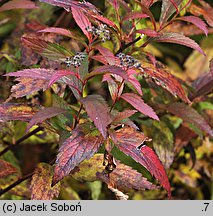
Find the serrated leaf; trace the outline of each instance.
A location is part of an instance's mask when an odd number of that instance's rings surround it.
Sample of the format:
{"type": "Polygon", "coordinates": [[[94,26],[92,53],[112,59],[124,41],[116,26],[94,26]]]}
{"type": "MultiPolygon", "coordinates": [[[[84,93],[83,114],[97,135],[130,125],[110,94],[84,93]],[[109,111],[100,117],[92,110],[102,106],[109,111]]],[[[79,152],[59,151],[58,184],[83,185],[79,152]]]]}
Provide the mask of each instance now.
{"type": "Polygon", "coordinates": [[[150,37],[156,37],[160,34],[155,31],[151,29],[146,28],[148,29],[145,28],[143,29],[136,30],[136,32],[142,34],[146,35],[150,37]]]}
{"type": "Polygon", "coordinates": [[[74,19],[77,24],[81,29],[83,32],[87,37],[90,42],[92,41],[92,34],[90,33],[86,30],[89,26],[90,29],[92,27],[91,23],[87,17],[83,12],[83,11],[73,6],[71,6],[72,14],[74,19]]]}
{"type": "Polygon", "coordinates": [[[207,122],[205,120],[196,110],[191,107],[186,105],[183,103],[175,102],[177,103],[173,103],[168,106],[168,111],[177,116],[181,118],[186,122],[192,124],[198,128],[204,131],[210,135],[211,136],[213,136],[213,132],[211,128],[207,122]]]}
{"type": "Polygon", "coordinates": [[[166,169],[170,168],[171,164],[173,163],[174,157],[174,146],[173,135],[171,131],[167,125],[162,121],[158,121],[160,122],[153,122],[152,136],[153,144],[154,149],[156,153],[160,159],[166,169]]]}
{"type": "Polygon", "coordinates": [[[108,63],[105,57],[101,55],[95,55],[90,57],[92,58],[90,59],[94,59],[94,60],[99,62],[105,65],[108,64],[108,63]]]}
{"type": "Polygon", "coordinates": [[[48,27],[50,28],[46,28],[38,31],[38,32],[45,33],[52,33],[59,34],[64,36],[71,37],[71,38],[75,37],[71,31],[67,29],[63,28],[55,27],[48,27]]]}
{"type": "Polygon", "coordinates": [[[145,103],[144,102],[141,97],[133,93],[124,93],[126,94],[122,94],[121,97],[123,99],[133,106],[136,109],[145,115],[150,116],[148,117],[152,118],[156,120],[159,120],[158,116],[156,114],[150,106],[145,103]]]}
{"type": "Polygon", "coordinates": [[[145,74],[152,78],[156,83],[158,85],[164,88],[168,91],[175,96],[179,96],[181,99],[187,103],[191,103],[190,102],[184,91],[184,90],[176,78],[170,73],[169,73],[168,69],[160,66],[159,67],[155,67],[154,65],[149,63],[143,62],[142,68],[143,68],[145,74]]]}
{"type": "Polygon", "coordinates": [[[197,134],[190,129],[190,128],[185,125],[182,125],[176,130],[175,135],[175,148],[174,150],[175,154],[179,153],[182,148],[188,145],[188,144],[193,138],[197,137],[197,134]]]}
{"type": "Polygon", "coordinates": [[[53,187],[51,186],[53,174],[53,167],[45,163],[39,163],[36,168],[32,177],[30,188],[31,190],[31,199],[34,200],[51,200],[55,197],[58,197],[60,190],[60,185],[59,183],[53,187]]]}
{"type": "Polygon", "coordinates": [[[142,3],[148,8],[154,3],[159,0],[141,0],[142,3]]]}
{"type": "Polygon", "coordinates": [[[121,189],[133,189],[142,190],[146,189],[153,190],[159,188],[150,182],[138,172],[130,167],[121,163],[120,161],[116,160],[115,161],[116,165],[116,169],[108,176],[104,176],[103,172],[105,168],[102,164],[103,164],[103,160],[104,156],[103,154],[95,154],[91,159],[83,161],[78,167],[75,171],[74,169],[72,177],[80,181],[84,180],[85,181],[93,181],[98,180],[98,179],[103,181],[107,184],[109,185],[113,183],[114,185],[115,186],[121,189]]]}
{"type": "Polygon", "coordinates": [[[34,68],[30,69],[26,69],[15,72],[8,73],[3,76],[8,76],[23,77],[39,79],[49,80],[54,72],[54,70],[53,69],[37,68],[34,68]]]}
{"type": "Polygon", "coordinates": [[[103,65],[105,66],[101,66],[96,69],[90,73],[86,76],[85,75],[85,79],[88,79],[97,75],[105,74],[108,73],[118,75],[122,77],[123,79],[128,81],[128,77],[126,71],[124,71],[121,67],[108,65],[103,65]]]}
{"type": "Polygon", "coordinates": [[[205,73],[203,74],[199,77],[192,83],[192,87],[195,89],[195,93],[192,95],[192,99],[197,98],[195,97],[203,96],[212,92],[213,88],[213,73],[208,72],[210,73],[205,73]]]}
{"type": "Polygon", "coordinates": [[[65,76],[72,75],[76,76],[77,74],[75,72],[68,70],[59,70],[55,72],[50,79],[49,84],[48,82],[48,87],[49,87],[56,82],[61,79],[61,78],[65,76]]]}
{"type": "Polygon", "coordinates": [[[204,32],[206,36],[208,35],[208,31],[206,23],[198,17],[194,16],[185,16],[176,18],[178,20],[186,21],[191,23],[195,25],[204,32]]]}
{"type": "Polygon", "coordinates": [[[4,178],[12,174],[17,173],[18,173],[18,170],[10,163],[6,161],[0,159],[0,178],[4,178]]]}
{"type": "Polygon", "coordinates": [[[23,1],[17,0],[12,0],[8,2],[7,2],[0,7],[0,12],[9,10],[18,9],[38,9],[39,7],[35,5],[35,3],[29,0],[21,0],[23,1]]]}
{"type": "Polygon", "coordinates": [[[30,121],[27,127],[26,131],[27,131],[33,126],[46,120],[47,119],[51,118],[60,114],[68,112],[67,111],[67,110],[57,107],[48,107],[41,110],[34,115],[30,121]]]}
{"type": "Polygon", "coordinates": [[[98,46],[96,47],[101,54],[104,58],[106,62],[110,65],[116,65],[120,63],[120,60],[116,57],[114,55],[110,50],[106,48],[101,46],[98,46]]]}
{"type": "Polygon", "coordinates": [[[88,124],[80,124],[82,125],[79,125],[72,131],[72,135],[63,143],[59,150],[59,153],[56,160],[52,185],[56,185],[55,184],[66,176],[77,166],[84,160],[90,158],[96,153],[103,142],[103,138],[99,133],[92,125],[88,124]]]}
{"type": "MultiPolygon", "coordinates": [[[[202,6],[203,7],[199,7],[196,5],[198,7],[198,11],[195,11],[200,14],[198,15],[202,15],[209,25],[209,26],[213,27],[213,19],[212,15],[213,11],[213,7],[208,3],[206,1],[200,0],[199,1],[199,2],[202,6]]],[[[197,15],[196,13],[195,15],[197,15]]]]}
{"type": "Polygon", "coordinates": [[[3,103],[5,104],[0,104],[0,122],[4,122],[17,120],[26,121],[30,121],[30,120],[35,113],[37,108],[29,106],[23,104],[15,103],[3,103]]]}
{"type": "Polygon", "coordinates": [[[128,78],[128,82],[126,83],[130,83],[141,96],[143,95],[141,85],[137,78],[135,76],[139,75],[137,74],[139,73],[135,70],[133,69],[129,69],[127,70],[128,78]]]}
{"type": "Polygon", "coordinates": [[[10,97],[11,98],[13,97],[18,98],[26,96],[38,91],[41,90],[45,91],[48,87],[48,81],[41,79],[37,80],[30,78],[17,78],[14,80],[19,82],[19,83],[13,86],[12,85],[11,91],[12,93],[10,97]]]}
{"type": "Polygon", "coordinates": [[[128,13],[124,16],[122,20],[124,21],[127,20],[137,19],[141,19],[149,17],[147,14],[141,12],[135,11],[128,13]]]}
{"type": "Polygon", "coordinates": [[[48,3],[55,6],[62,7],[69,12],[71,7],[75,7],[82,10],[83,8],[86,11],[91,11],[89,10],[94,11],[92,10],[97,11],[97,8],[92,4],[88,2],[84,1],[85,2],[80,2],[72,0],[40,0],[40,2],[43,2],[48,3]]]}
{"type": "Polygon", "coordinates": [[[25,96],[33,93],[42,89],[43,89],[44,92],[48,87],[48,84],[51,77],[54,72],[54,70],[50,69],[34,68],[32,69],[27,69],[19,71],[6,74],[5,76],[13,76],[20,77],[15,80],[16,81],[20,82],[19,83],[13,86],[11,90],[12,94],[11,93],[11,97],[15,97],[17,98],[25,96]]]}
{"type": "Polygon", "coordinates": [[[105,24],[109,26],[110,27],[114,28],[116,31],[120,31],[119,30],[115,23],[107,18],[99,14],[95,13],[92,13],[87,15],[91,16],[90,17],[96,20],[100,21],[105,24]]]}
{"type": "MultiPolygon", "coordinates": [[[[76,98],[80,98],[80,91],[82,88],[82,82],[75,76],[77,76],[77,72],[70,71],[66,70],[58,70],[39,68],[35,68],[31,69],[27,69],[20,71],[10,73],[5,75],[6,76],[14,76],[21,77],[15,80],[20,82],[16,85],[11,88],[12,93],[11,97],[21,97],[32,93],[42,89],[45,90],[54,82],[61,77],[61,81],[68,85],[71,89],[76,98]],[[63,76],[66,75],[66,77],[63,76]]],[[[86,73],[87,67],[83,65],[81,65],[85,67],[85,71],[81,68],[82,72],[82,76],[85,72],[86,73]]]]}
{"type": "Polygon", "coordinates": [[[66,57],[70,57],[74,55],[73,54],[71,51],[69,51],[63,47],[58,44],[47,41],[44,40],[39,38],[33,37],[23,36],[22,38],[22,42],[27,46],[33,50],[35,52],[49,59],[50,60],[63,62],[66,58],[66,57]]]}
{"type": "Polygon", "coordinates": [[[114,122],[118,122],[122,121],[122,120],[130,117],[136,113],[138,111],[136,110],[125,110],[121,112],[119,112],[114,116],[113,121],[114,122]]]}
{"type": "Polygon", "coordinates": [[[124,127],[121,129],[111,133],[110,135],[114,143],[122,152],[131,157],[137,162],[139,163],[147,169],[161,184],[167,191],[168,192],[168,196],[171,197],[171,191],[169,181],[165,170],[161,162],[153,150],[147,146],[142,144],[147,140],[147,138],[143,133],[139,132],[132,128],[124,127]]]}
{"type": "Polygon", "coordinates": [[[154,39],[155,41],[160,42],[174,43],[182,45],[189,47],[198,51],[205,56],[205,54],[204,52],[196,42],[188,37],[185,36],[181,34],[177,33],[164,33],[162,34],[154,39]]]}
{"type": "Polygon", "coordinates": [[[87,43],[81,38],[74,34],[74,33],[67,29],[56,27],[48,27],[50,28],[46,28],[38,31],[40,33],[52,33],[61,35],[72,38],[72,39],[76,40],[81,43],[84,47],[87,47],[87,43]]]}
{"type": "Polygon", "coordinates": [[[138,4],[139,4],[142,10],[142,12],[148,15],[153,25],[154,29],[155,31],[156,29],[156,22],[154,17],[152,13],[147,7],[147,6],[142,3],[138,1],[135,2],[138,4]]]}
{"type": "Polygon", "coordinates": [[[81,101],[83,104],[89,116],[103,136],[105,139],[107,136],[107,128],[108,126],[111,122],[112,121],[108,106],[104,99],[99,95],[90,95],[85,98],[82,98],[81,101]]]}
{"type": "Polygon", "coordinates": [[[181,0],[162,0],[162,5],[160,19],[160,23],[161,27],[164,23],[168,22],[167,21],[174,12],[178,10],[178,8],[179,4],[183,1],[181,0]]]}
{"type": "Polygon", "coordinates": [[[120,88],[118,86],[118,85],[115,81],[111,76],[110,74],[105,74],[102,80],[102,82],[107,81],[109,91],[113,102],[115,102],[118,96],[119,97],[122,93],[124,85],[122,84],[120,87],[120,88]],[[118,91],[118,87],[119,89],[119,90],[118,91]]]}

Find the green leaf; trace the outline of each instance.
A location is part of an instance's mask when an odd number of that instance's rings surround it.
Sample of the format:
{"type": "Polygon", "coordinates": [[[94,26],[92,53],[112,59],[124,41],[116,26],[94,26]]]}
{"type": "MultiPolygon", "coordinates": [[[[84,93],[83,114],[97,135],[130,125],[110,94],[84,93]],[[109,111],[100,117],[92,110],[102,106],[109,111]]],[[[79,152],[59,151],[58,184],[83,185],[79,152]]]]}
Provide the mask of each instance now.
{"type": "Polygon", "coordinates": [[[154,121],[153,122],[152,132],[153,146],[155,150],[155,151],[159,157],[163,164],[166,169],[168,169],[171,165],[173,161],[174,157],[174,148],[173,135],[171,131],[168,127],[165,122],[161,121],[158,122],[154,121]]]}

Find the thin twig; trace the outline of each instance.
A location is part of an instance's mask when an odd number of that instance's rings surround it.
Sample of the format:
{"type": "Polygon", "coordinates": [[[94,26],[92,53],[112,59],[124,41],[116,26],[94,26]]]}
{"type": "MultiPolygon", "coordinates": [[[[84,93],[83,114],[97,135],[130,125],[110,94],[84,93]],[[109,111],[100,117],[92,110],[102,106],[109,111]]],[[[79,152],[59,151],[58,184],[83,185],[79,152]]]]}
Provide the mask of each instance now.
{"type": "Polygon", "coordinates": [[[31,136],[35,134],[43,129],[42,127],[37,127],[37,128],[23,136],[19,139],[18,139],[14,145],[10,145],[8,146],[0,152],[0,156],[1,156],[8,151],[13,149],[14,148],[19,144],[23,142],[25,140],[31,136]]]}
{"type": "Polygon", "coordinates": [[[74,122],[73,130],[75,128],[79,120],[81,111],[83,108],[83,104],[81,104],[81,105],[75,119],[75,124],[74,122]]]}
{"type": "Polygon", "coordinates": [[[116,55],[123,51],[129,47],[137,42],[141,39],[141,36],[138,37],[134,40],[133,41],[123,45],[115,54],[116,55]]]}
{"type": "MultiPolygon", "coordinates": [[[[0,190],[0,196],[2,196],[2,195],[18,185],[24,181],[31,178],[33,176],[34,172],[32,172],[19,179],[4,189],[0,190]]],[[[51,160],[49,164],[52,165],[53,165],[55,161],[55,157],[53,160],[51,160]]]]}
{"type": "Polygon", "coordinates": [[[4,189],[0,190],[0,196],[7,192],[21,183],[26,180],[32,177],[33,173],[30,173],[28,174],[22,178],[20,179],[19,179],[4,189]]]}

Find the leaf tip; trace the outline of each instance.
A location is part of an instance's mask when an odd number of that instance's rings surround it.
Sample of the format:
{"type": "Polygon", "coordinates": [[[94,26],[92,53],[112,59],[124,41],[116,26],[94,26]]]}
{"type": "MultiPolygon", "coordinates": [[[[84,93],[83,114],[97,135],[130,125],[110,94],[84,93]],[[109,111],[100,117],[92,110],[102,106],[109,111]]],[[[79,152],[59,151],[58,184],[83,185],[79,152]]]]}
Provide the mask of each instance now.
{"type": "Polygon", "coordinates": [[[54,173],[53,179],[52,177],[51,187],[53,187],[60,181],[56,175],[54,173]]]}

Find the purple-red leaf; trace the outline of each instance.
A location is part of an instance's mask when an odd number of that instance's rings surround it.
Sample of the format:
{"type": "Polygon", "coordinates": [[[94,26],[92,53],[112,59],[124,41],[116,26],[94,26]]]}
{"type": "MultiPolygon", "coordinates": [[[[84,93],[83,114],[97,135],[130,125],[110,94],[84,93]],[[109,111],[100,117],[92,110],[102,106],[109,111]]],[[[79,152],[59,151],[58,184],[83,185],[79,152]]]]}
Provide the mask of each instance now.
{"type": "Polygon", "coordinates": [[[171,197],[171,193],[170,184],[165,170],[161,162],[153,150],[147,146],[142,144],[147,140],[147,138],[143,133],[139,132],[132,128],[126,127],[123,128],[110,134],[111,137],[116,146],[123,152],[127,155],[131,157],[137,162],[144,166],[161,184],[167,191],[168,192],[168,196],[171,197]]]}
{"type": "MultiPolygon", "coordinates": [[[[156,67],[152,64],[145,62],[144,61],[142,67],[144,71],[142,72],[144,73],[149,77],[151,77],[156,83],[158,85],[164,88],[175,96],[179,96],[181,99],[187,103],[191,103],[190,102],[184,91],[184,90],[176,78],[169,72],[167,68],[162,67],[162,65],[160,65],[157,67],[156,67]]],[[[157,65],[160,63],[156,64],[157,65]]]]}
{"type": "Polygon", "coordinates": [[[212,17],[213,12],[213,8],[210,4],[203,0],[199,0],[200,5],[201,5],[203,6],[199,6],[196,4],[191,4],[190,8],[189,9],[190,12],[196,16],[202,15],[209,25],[209,26],[213,27],[213,15],[212,17]]]}
{"type": "Polygon", "coordinates": [[[175,140],[174,153],[177,154],[178,154],[183,147],[187,146],[192,139],[198,136],[195,132],[190,129],[187,125],[182,124],[176,131],[175,134],[175,140]]]}
{"type": "Polygon", "coordinates": [[[122,121],[122,120],[130,117],[138,111],[136,110],[125,110],[122,112],[120,112],[115,115],[113,119],[113,122],[118,122],[122,121]]]}
{"type": "Polygon", "coordinates": [[[130,104],[136,109],[145,115],[150,116],[148,117],[152,118],[156,120],[159,120],[158,116],[156,114],[150,106],[145,103],[144,102],[141,97],[133,93],[126,93],[122,95],[121,94],[121,98],[128,102],[130,104]]]}
{"type": "Polygon", "coordinates": [[[86,74],[85,79],[88,79],[92,77],[97,75],[104,74],[108,73],[118,75],[124,79],[124,80],[128,81],[128,77],[126,71],[124,71],[121,67],[108,65],[103,65],[105,66],[101,66],[96,69],[87,75],[86,74]]]}
{"type": "Polygon", "coordinates": [[[210,135],[211,136],[213,136],[213,132],[211,128],[207,122],[205,120],[196,110],[191,107],[186,105],[183,103],[175,102],[177,103],[172,103],[172,104],[168,106],[168,111],[173,114],[181,118],[186,122],[192,124],[198,128],[204,131],[210,135]]]}
{"type": "Polygon", "coordinates": [[[151,11],[142,3],[138,1],[135,2],[140,5],[141,8],[143,13],[147,14],[151,21],[153,25],[155,31],[156,29],[156,22],[154,17],[151,11]]]}
{"type": "Polygon", "coordinates": [[[163,0],[162,2],[162,6],[160,19],[160,23],[161,27],[164,23],[168,22],[167,21],[174,12],[178,10],[178,8],[179,4],[183,1],[181,0],[163,0]]]}
{"type": "Polygon", "coordinates": [[[182,17],[179,17],[175,19],[180,20],[181,20],[189,22],[195,25],[204,32],[206,36],[208,35],[208,31],[206,23],[198,17],[194,16],[186,16],[182,17]]]}
{"type": "Polygon", "coordinates": [[[40,33],[50,33],[57,34],[72,38],[75,40],[76,40],[81,43],[84,47],[87,47],[87,45],[84,39],[82,39],[69,30],[67,29],[56,27],[48,27],[50,28],[46,28],[38,31],[40,33]]]}
{"type": "Polygon", "coordinates": [[[36,109],[33,107],[25,105],[20,104],[8,103],[3,103],[5,104],[0,104],[0,122],[5,122],[13,120],[30,121],[30,120],[35,113],[36,109]]]}
{"type": "Polygon", "coordinates": [[[29,0],[12,0],[8,2],[7,2],[2,6],[0,8],[0,12],[8,10],[17,9],[38,9],[39,7],[35,5],[35,3],[29,0]]]}
{"type": "Polygon", "coordinates": [[[203,74],[192,83],[192,87],[193,87],[195,91],[191,98],[191,99],[211,93],[213,89],[213,73],[209,72],[203,74]]]}
{"type": "Polygon", "coordinates": [[[122,164],[118,161],[116,161],[116,169],[109,175],[105,173],[107,172],[97,173],[96,175],[98,179],[103,181],[104,182],[109,186],[107,187],[113,187],[121,189],[127,189],[146,190],[144,189],[155,190],[159,188],[150,182],[138,172],[130,167],[126,165],[122,164]]]}
{"type": "Polygon", "coordinates": [[[72,57],[73,55],[73,53],[72,52],[67,50],[63,47],[58,44],[49,42],[39,38],[33,37],[23,36],[22,39],[23,44],[27,46],[33,50],[35,52],[51,60],[64,62],[63,61],[67,58],[65,57],[72,57]]]}
{"type": "Polygon", "coordinates": [[[151,29],[139,29],[141,30],[136,30],[137,33],[144,34],[150,37],[156,37],[160,34],[155,31],[151,29]]]}
{"type": "Polygon", "coordinates": [[[104,99],[99,95],[90,95],[86,97],[81,99],[81,101],[83,104],[89,116],[103,136],[105,139],[107,136],[107,127],[111,122],[112,121],[108,106],[104,99]]]}
{"type": "Polygon", "coordinates": [[[137,91],[141,96],[143,95],[141,85],[139,81],[138,81],[134,75],[138,75],[138,72],[136,70],[132,69],[128,69],[127,71],[128,77],[128,83],[130,83],[137,91]]]}
{"type": "Polygon", "coordinates": [[[105,57],[101,55],[95,55],[90,57],[92,58],[90,59],[94,59],[94,60],[99,62],[105,65],[108,64],[108,63],[105,57]]]}
{"type": "Polygon", "coordinates": [[[128,20],[137,19],[141,19],[149,17],[147,14],[140,12],[135,11],[133,12],[128,13],[123,17],[123,21],[128,20]]]}
{"type": "Polygon", "coordinates": [[[40,2],[43,2],[48,3],[52,5],[62,7],[69,12],[71,7],[75,7],[81,10],[90,11],[97,11],[97,9],[94,5],[90,3],[85,1],[81,2],[80,2],[73,0],[40,0],[40,2]]]}
{"type": "Polygon", "coordinates": [[[59,150],[59,154],[57,156],[54,172],[54,176],[53,178],[52,185],[54,185],[59,181],[66,176],[77,166],[84,160],[90,158],[96,153],[103,142],[103,138],[97,130],[95,129],[90,125],[84,124],[82,124],[77,126],[75,130],[72,131],[72,135],[63,143],[59,150]]]}
{"type": "Polygon", "coordinates": [[[74,37],[73,33],[69,30],[63,28],[53,27],[48,27],[50,28],[46,28],[38,31],[38,32],[43,33],[52,33],[59,34],[64,36],[71,37],[71,38],[74,37]]]}
{"type": "Polygon", "coordinates": [[[18,171],[13,165],[6,161],[0,159],[0,179],[3,178],[4,178],[12,174],[17,173],[18,173],[18,171]]]}
{"type": "Polygon", "coordinates": [[[42,89],[43,89],[44,92],[48,87],[48,84],[51,77],[54,72],[54,70],[50,69],[35,68],[31,69],[27,69],[15,72],[12,72],[5,75],[6,76],[15,76],[20,78],[16,78],[16,82],[17,80],[19,83],[13,86],[11,90],[12,93],[10,97],[15,97],[17,98],[25,96],[33,93],[42,89]]]}
{"type": "Polygon", "coordinates": [[[150,172],[151,174],[155,176],[155,177],[167,191],[168,193],[168,197],[171,198],[171,193],[170,184],[165,170],[163,166],[161,161],[159,159],[155,152],[149,147],[145,145],[143,145],[140,150],[140,154],[141,154],[145,162],[148,166],[147,168],[150,172]]]}
{"type": "Polygon", "coordinates": [[[120,98],[121,93],[122,94],[124,86],[124,83],[122,83],[119,87],[118,85],[114,79],[112,78],[110,74],[105,74],[103,77],[102,82],[107,81],[108,85],[108,87],[111,97],[114,103],[119,96],[120,98]]]}
{"type": "Polygon", "coordinates": [[[76,76],[77,74],[75,72],[67,70],[59,70],[55,72],[50,79],[48,86],[49,87],[54,83],[64,76],[71,75],[72,75],[76,76]]]}
{"type": "Polygon", "coordinates": [[[23,97],[27,95],[29,95],[40,90],[41,90],[45,91],[48,87],[48,81],[43,79],[37,79],[21,77],[19,78],[17,78],[14,80],[19,82],[19,83],[13,86],[12,86],[11,90],[12,94],[11,94],[10,98],[14,97],[17,98],[23,97]]]}
{"type": "Polygon", "coordinates": [[[31,78],[40,79],[49,80],[54,72],[54,70],[53,69],[37,68],[33,68],[29,69],[26,69],[15,72],[8,73],[3,76],[9,76],[22,77],[31,78]]]}
{"type": "Polygon", "coordinates": [[[91,18],[96,19],[105,24],[113,28],[117,31],[119,31],[119,30],[115,23],[108,19],[109,18],[104,17],[101,15],[94,13],[90,14],[87,15],[91,16],[91,18]]]}
{"type": "Polygon", "coordinates": [[[92,27],[91,23],[87,17],[83,12],[83,11],[75,7],[71,7],[72,11],[72,14],[75,21],[79,27],[80,27],[83,32],[87,37],[90,42],[91,42],[92,38],[92,37],[91,33],[90,33],[85,29],[90,28],[92,27]]]}
{"type": "Polygon", "coordinates": [[[41,110],[34,115],[30,121],[28,125],[26,130],[28,131],[31,127],[46,120],[47,119],[51,118],[60,114],[68,112],[67,111],[67,110],[57,107],[48,107],[41,110]]]}
{"type": "Polygon", "coordinates": [[[96,47],[101,54],[105,59],[108,64],[111,65],[116,65],[120,63],[118,62],[120,62],[118,58],[114,56],[114,55],[110,50],[106,48],[101,46],[98,46],[96,47]]]}
{"type": "Polygon", "coordinates": [[[164,33],[154,39],[158,42],[161,42],[174,43],[186,46],[194,49],[198,51],[205,56],[205,54],[198,44],[193,40],[191,39],[190,38],[178,33],[164,33]]]}
{"type": "Polygon", "coordinates": [[[53,174],[53,169],[51,165],[43,163],[39,163],[36,168],[32,177],[30,188],[31,190],[31,199],[34,200],[51,200],[55,197],[59,197],[58,196],[60,192],[60,184],[58,184],[53,187],[51,187],[52,180],[53,174]]]}
{"type": "Polygon", "coordinates": [[[95,154],[91,159],[83,161],[78,167],[76,170],[74,168],[72,175],[73,178],[80,181],[92,181],[101,180],[105,182],[108,186],[113,185],[118,188],[121,189],[134,189],[141,190],[148,189],[152,190],[154,189],[158,189],[158,187],[150,182],[138,172],[130,167],[121,163],[120,161],[116,160],[115,161],[116,165],[116,169],[113,170],[113,172],[106,176],[103,174],[105,168],[103,165],[103,161],[104,155],[102,154],[95,154]]]}
{"type": "Polygon", "coordinates": [[[141,0],[142,3],[148,8],[154,3],[159,0],[141,0]]]}

